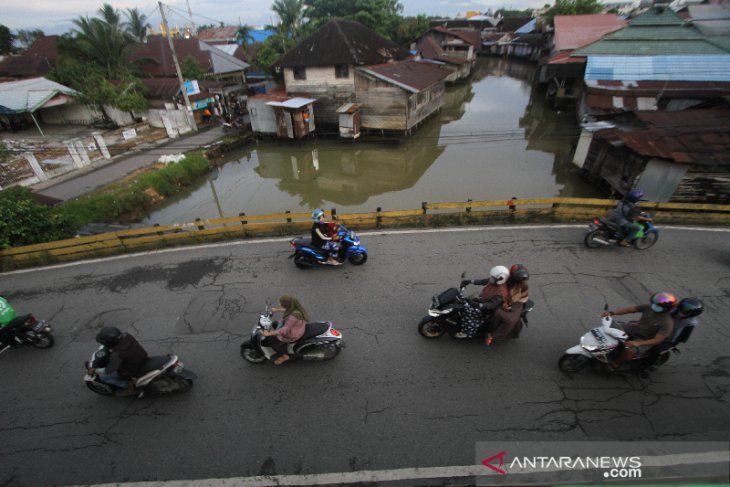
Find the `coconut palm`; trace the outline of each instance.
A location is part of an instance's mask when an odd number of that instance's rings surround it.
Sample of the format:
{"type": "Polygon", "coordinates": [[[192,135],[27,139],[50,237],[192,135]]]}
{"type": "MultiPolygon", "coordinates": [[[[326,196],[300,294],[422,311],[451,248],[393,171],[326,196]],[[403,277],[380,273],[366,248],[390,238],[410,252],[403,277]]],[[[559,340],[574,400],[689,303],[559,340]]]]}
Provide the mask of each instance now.
{"type": "Polygon", "coordinates": [[[245,49],[247,48],[249,41],[253,40],[252,34],[253,28],[248,25],[239,25],[236,32],[237,39],[241,42],[242,47],[245,49]]]}
{"type": "Polygon", "coordinates": [[[113,7],[112,5],[105,3],[98,11],[99,14],[106,23],[113,26],[119,26],[121,21],[121,17],[118,10],[113,7]]]}
{"type": "Polygon", "coordinates": [[[280,28],[283,33],[296,39],[298,31],[302,24],[304,16],[304,0],[275,0],[272,5],[271,9],[278,15],[281,21],[280,28]]]}
{"type": "Polygon", "coordinates": [[[136,43],[135,38],[121,29],[119,25],[97,18],[81,17],[72,21],[76,27],[71,31],[74,35],[73,49],[83,58],[101,68],[108,79],[118,78],[129,71],[129,55],[136,43]]]}
{"type": "Polygon", "coordinates": [[[130,8],[124,13],[128,20],[122,24],[126,31],[134,37],[137,41],[141,43],[145,41],[150,24],[149,23],[146,15],[140,13],[137,8],[130,8]]]}

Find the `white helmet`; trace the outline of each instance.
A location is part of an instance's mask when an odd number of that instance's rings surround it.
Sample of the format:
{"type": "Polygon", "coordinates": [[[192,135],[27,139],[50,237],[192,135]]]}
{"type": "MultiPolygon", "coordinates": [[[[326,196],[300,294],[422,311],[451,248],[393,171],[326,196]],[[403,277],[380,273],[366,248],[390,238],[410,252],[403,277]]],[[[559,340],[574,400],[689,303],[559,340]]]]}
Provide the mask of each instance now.
{"type": "Polygon", "coordinates": [[[509,277],[509,271],[506,267],[502,266],[494,266],[490,271],[490,275],[493,279],[496,284],[500,285],[505,283],[509,277]]]}

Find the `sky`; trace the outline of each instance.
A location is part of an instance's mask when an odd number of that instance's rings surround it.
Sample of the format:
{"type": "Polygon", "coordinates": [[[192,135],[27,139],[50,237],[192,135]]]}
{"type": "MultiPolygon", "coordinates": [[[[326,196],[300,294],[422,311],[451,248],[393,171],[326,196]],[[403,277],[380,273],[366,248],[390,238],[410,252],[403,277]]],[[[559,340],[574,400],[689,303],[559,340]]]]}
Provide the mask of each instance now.
{"type": "MultiPolygon", "coordinates": [[[[160,22],[160,15],[156,0],[33,0],[25,2],[14,0],[0,0],[0,24],[6,25],[14,32],[20,29],[41,29],[48,35],[65,33],[72,28],[71,20],[83,16],[96,16],[97,10],[105,1],[120,10],[136,7],[142,13],[148,16],[153,27],[157,28],[160,22]]],[[[273,24],[278,20],[271,10],[272,0],[188,0],[196,25],[222,22],[232,25],[242,24],[255,25],[273,24]]],[[[520,10],[544,5],[552,1],[546,0],[399,0],[404,8],[403,15],[410,16],[421,14],[452,17],[468,11],[483,11],[505,8],[520,10]]],[[[168,19],[169,24],[182,26],[187,22],[184,15],[187,11],[186,0],[168,0],[162,3],[173,8],[168,19]]]]}

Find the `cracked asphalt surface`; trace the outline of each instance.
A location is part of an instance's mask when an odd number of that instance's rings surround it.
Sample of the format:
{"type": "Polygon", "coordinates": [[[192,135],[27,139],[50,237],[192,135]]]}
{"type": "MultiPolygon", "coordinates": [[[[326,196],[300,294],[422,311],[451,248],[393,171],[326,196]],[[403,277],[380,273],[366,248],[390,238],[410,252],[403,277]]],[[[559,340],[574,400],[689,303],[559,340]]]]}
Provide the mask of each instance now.
{"type": "Polygon", "coordinates": [[[362,235],[371,257],[365,265],[301,271],[292,264],[287,241],[197,248],[0,276],[0,291],[20,313],[30,312],[51,322],[57,342],[51,350],[19,349],[0,354],[0,432],[0,487],[333,472],[474,464],[475,442],[507,440],[729,440],[730,383],[730,234],[662,228],[658,245],[645,252],[612,248],[589,250],[582,245],[583,227],[534,229],[498,228],[459,232],[362,235]],[[570,376],[558,371],[557,359],[587,330],[600,324],[598,316],[606,301],[614,308],[644,301],[659,289],[702,298],[708,308],[690,342],[648,378],[587,372],[570,376]],[[520,339],[487,348],[478,340],[423,339],[415,329],[434,295],[458,283],[463,270],[473,279],[486,276],[491,265],[518,263],[528,265],[535,308],[520,339]],[[115,325],[133,333],[153,355],[174,352],[200,377],[190,393],[159,398],[105,398],[89,392],[83,384],[83,363],[95,349],[94,334],[103,325],[115,325]],[[239,356],[239,344],[247,337],[267,299],[286,293],[298,296],[314,319],[330,319],[343,333],[347,346],[335,361],[250,365],[239,356]]]}

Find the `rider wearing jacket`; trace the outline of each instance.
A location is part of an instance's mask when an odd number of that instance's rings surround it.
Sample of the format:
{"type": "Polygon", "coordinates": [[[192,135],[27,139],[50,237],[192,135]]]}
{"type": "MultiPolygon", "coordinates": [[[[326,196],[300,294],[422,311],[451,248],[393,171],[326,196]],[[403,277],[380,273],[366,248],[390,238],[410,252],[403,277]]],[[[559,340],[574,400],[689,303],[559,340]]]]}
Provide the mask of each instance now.
{"type": "Polygon", "coordinates": [[[614,222],[621,227],[624,236],[619,244],[626,247],[630,246],[630,242],[636,238],[641,228],[639,224],[635,223],[636,220],[643,221],[651,221],[651,219],[640,214],[635,204],[639,202],[644,195],[643,191],[637,188],[629,191],[621,201],[616,205],[611,216],[610,220],[614,222]]]}
{"type": "Polygon", "coordinates": [[[321,248],[328,251],[328,256],[327,263],[331,265],[340,265],[341,263],[336,258],[339,249],[339,245],[336,234],[331,236],[329,225],[324,218],[324,210],[317,208],[312,213],[312,218],[314,222],[311,228],[311,238],[313,247],[321,248]]]}
{"type": "Polygon", "coordinates": [[[87,372],[91,375],[97,372],[101,381],[125,389],[121,395],[134,394],[134,385],[129,379],[136,377],[148,357],[147,352],[132,335],[123,332],[115,327],[105,327],[96,334],[96,339],[103,347],[95,353],[94,358],[89,365],[87,372]],[[103,369],[103,371],[95,369],[103,369]]]}
{"type": "Polygon", "coordinates": [[[13,327],[10,326],[12,322],[16,319],[16,313],[14,309],[4,298],[0,297],[0,348],[2,348],[6,345],[10,345],[12,340],[13,333],[11,331],[13,327]]]}

